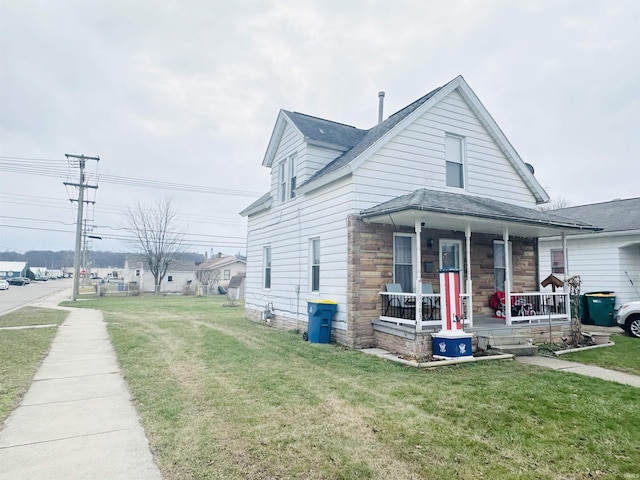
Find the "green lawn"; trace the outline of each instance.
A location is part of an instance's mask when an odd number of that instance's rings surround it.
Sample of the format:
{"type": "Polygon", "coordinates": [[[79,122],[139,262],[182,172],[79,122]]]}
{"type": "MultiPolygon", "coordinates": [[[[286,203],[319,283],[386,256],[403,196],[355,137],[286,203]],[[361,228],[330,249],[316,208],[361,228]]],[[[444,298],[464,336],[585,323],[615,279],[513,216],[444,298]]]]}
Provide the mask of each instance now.
{"type": "Polygon", "coordinates": [[[621,333],[610,336],[610,340],[614,342],[615,346],[587,350],[580,352],[565,354],[560,357],[562,360],[575,361],[630,373],[640,376],[640,340],[621,333]]]}
{"type": "Polygon", "coordinates": [[[223,308],[221,298],[147,297],[99,299],[78,305],[103,310],[113,342],[158,462],[165,479],[548,479],[634,478],[640,466],[640,394],[636,388],[577,375],[527,366],[511,361],[496,361],[428,370],[414,369],[334,345],[318,345],[302,342],[301,336],[247,321],[241,308],[223,308]]]}
{"type": "MultiPolygon", "coordinates": [[[[36,328],[32,329],[8,330],[0,330],[0,425],[19,403],[32,381],[34,375],[42,361],[46,357],[54,337],[57,332],[57,328],[36,328]]],[[[51,324],[61,324],[68,312],[29,307],[25,308],[0,316],[0,327],[51,324]]]]}

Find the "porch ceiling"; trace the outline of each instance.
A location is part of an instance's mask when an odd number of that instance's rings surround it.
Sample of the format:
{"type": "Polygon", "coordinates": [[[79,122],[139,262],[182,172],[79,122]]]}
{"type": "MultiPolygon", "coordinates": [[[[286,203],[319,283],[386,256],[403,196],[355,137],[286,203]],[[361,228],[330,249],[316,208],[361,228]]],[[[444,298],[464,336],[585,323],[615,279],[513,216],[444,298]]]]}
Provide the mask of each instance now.
{"type": "Polygon", "coordinates": [[[562,233],[590,233],[602,229],[598,227],[537,210],[508,204],[491,199],[459,194],[422,189],[396,198],[361,212],[362,218],[367,222],[414,227],[417,222],[424,223],[423,227],[443,230],[464,231],[468,225],[472,232],[501,235],[507,226],[511,236],[530,237],[534,238],[555,235],[562,233]]]}

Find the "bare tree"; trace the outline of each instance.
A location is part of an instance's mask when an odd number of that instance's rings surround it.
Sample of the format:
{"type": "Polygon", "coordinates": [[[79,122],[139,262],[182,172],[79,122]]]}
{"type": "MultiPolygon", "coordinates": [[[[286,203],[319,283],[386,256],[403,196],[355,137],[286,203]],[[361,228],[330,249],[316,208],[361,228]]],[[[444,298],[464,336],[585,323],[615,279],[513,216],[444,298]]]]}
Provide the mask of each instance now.
{"type": "Polygon", "coordinates": [[[221,272],[219,268],[214,269],[210,269],[204,268],[196,272],[196,278],[203,284],[207,285],[211,293],[218,283],[221,277],[221,272]]]}
{"type": "Polygon", "coordinates": [[[571,206],[571,202],[567,199],[561,196],[554,199],[552,199],[548,202],[544,204],[538,206],[538,210],[543,211],[547,211],[554,210],[571,206]]]}
{"type": "Polygon", "coordinates": [[[169,267],[185,250],[184,229],[178,218],[178,212],[172,208],[170,200],[161,200],[156,204],[144,204],[137,202],[134,208],[128,208],[128,214],[125,220],[128,227],[134,238],[127,242],[143,256],[148,267],[154,278],[155,292],[159,292],[161,283],[165,276],[169,267]]]}

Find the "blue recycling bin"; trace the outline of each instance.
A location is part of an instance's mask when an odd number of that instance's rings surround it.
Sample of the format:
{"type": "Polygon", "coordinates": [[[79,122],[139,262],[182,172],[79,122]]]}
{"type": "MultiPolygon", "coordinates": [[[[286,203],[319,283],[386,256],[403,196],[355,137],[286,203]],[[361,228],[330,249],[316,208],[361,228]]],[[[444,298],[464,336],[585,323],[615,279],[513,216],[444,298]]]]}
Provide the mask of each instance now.
{"type": "Polygon", "coordinates": [[[332,319],[337,310],[337,303],[330,300],[316,300],[314,301],[307,301],[308,305],[307,314],[308,312],[308,341],[312,343],[330,343],[330,336],[332,319]]]}

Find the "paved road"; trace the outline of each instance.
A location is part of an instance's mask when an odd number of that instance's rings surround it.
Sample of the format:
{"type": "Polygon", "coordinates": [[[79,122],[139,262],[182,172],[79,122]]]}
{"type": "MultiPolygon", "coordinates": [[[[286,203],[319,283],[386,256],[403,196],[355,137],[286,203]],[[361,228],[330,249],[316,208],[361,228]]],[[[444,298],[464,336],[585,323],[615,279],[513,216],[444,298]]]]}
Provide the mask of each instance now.
{"type": "Polygon", "coordinates": [[[44,282],[33,282],[27,285],[21,286],[17,286],[11,285],[9,289],[0,291],[0,315],[21,307],[42,298],[66,289],[72,288],[73,283],[73,279],[58,279],[44,282]]]}

